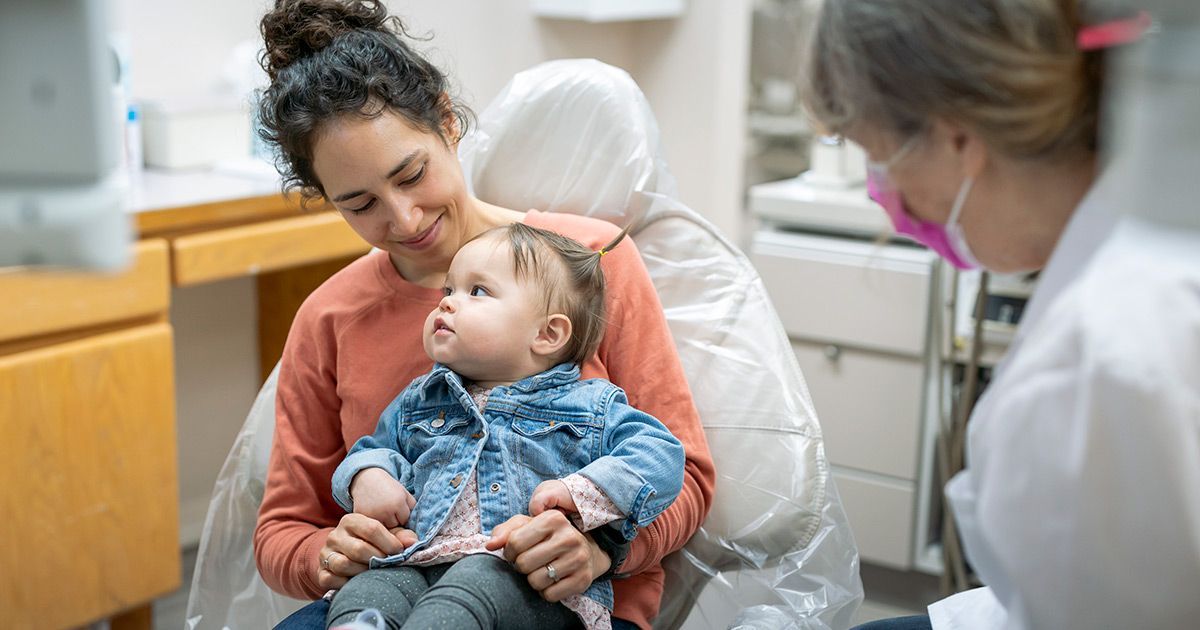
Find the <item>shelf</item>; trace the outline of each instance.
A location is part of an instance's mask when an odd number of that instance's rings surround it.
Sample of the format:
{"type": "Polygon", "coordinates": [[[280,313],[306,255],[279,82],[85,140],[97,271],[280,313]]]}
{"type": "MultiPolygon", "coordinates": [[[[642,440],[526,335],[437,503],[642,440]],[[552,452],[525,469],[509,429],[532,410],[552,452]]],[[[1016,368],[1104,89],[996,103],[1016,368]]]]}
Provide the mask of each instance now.
{"type": "Polygon", "coordinates": [[[751,212],[758,217],[786,226],[848,233],[872,239],[891,233],[885,213],[867,195],[865,188],[860,186],[837,188],[816,186],[807,182],[803,175],[796,178],[751,186],[749,193],[749,204],[751,212]]]}
{"type": "Polygon", "coordinates": [[[535,15],[547,18],[576,20],[594,23],[616,22],[673,18],[683,14],[686,4],[685,0],[532,0],[532,9],[535,15]]]}

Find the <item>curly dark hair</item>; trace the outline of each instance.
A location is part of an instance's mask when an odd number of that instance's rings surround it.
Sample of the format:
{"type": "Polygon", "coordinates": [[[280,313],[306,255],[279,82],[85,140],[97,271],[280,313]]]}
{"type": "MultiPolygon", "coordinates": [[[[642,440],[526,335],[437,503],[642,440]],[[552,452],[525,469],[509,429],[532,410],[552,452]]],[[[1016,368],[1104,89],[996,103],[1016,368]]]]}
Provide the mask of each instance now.
{"type": "Polygon", "coordinates": [[[258,108],[261,125],[260,138],[279,149],[276,165],[284,180],[284,190],[298,189],[306,202],[325,196],[312,167],[313,138],[321,125],[335,118],[348,115],[370,118],[389,112],[400,116],[417,128],[437,135],[448,144],[459,141],[472,121],[472,112],[451,100],[447,76],[403,40],[410,37],[397,17],[391,16],[378,0],[276,0],[275,6],[261,19],[260,28],[265,46],[260,62],[272,81],[261,95],[258,108]],[[455,130],[455,138],[448,138],[444,130],[448,127],[455,130]]]}

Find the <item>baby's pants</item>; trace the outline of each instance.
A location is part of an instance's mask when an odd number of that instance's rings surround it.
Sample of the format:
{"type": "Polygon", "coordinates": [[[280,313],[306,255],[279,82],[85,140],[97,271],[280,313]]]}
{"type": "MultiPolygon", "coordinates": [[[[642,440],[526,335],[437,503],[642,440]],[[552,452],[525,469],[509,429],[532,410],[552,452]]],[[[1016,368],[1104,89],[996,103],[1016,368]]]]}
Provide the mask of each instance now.
{"type": "Polygon", "coordinates": [[[578,616],[560,603],[548,603],[528,584],[526,577],[501,558],[487,554],[465,556],[456,562],[425,567],[401,566],[369,570],[353,578],[334,596],[327,619],[327,628],[349,622],[366,608],[376,608],[384,614],[388,630],[411,629],[504,629],[525,630],[582,627],[578,616]]]}

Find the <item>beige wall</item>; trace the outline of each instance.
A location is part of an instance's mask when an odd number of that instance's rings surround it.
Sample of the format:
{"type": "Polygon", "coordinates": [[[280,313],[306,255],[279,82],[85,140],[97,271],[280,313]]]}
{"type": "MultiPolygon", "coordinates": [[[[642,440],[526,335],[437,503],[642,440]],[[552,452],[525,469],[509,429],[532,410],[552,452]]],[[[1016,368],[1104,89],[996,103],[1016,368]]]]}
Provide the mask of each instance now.
{"type": "Polygon", "coordinates": [[[263,0],[108,0],[114,29],[128,35],[130,44],[132,91],[137,98],[165,98],[198,94],[211,89],[221,80],[227,53],[239,42],[258,37],[258,20],[270,2],[263,0]]]}
{"type": "Polygon", "coordinates": [[[742,236],[742,176],[751,7],[750,0],[693,0],[679,19],[600,24],[538,18],[530,13],[528,0],[452,1],[393,0],[389,6],[417,32],[431,32],[435,38],[423,46],[440,66],[450,72],[462,88],[462,98],[481,111],[514,73],[544,60],[568,57],[594,57],[627,70],[643,89],[658,118],[671,167],[678,180],[683,200],[715,223],[736,241],[742,236]]]}
{"type": "MultiPolygon", "coordinates": [[[[390,0],[388,6],[416,34],[432,34],[433,39],[416,44],[453,77],[466,104],[481,111],[515,72],[551,58],[594,57],[627,70],[640,83],[659,119],[668,158],[684,200],[736,240],[742,237],[742,172],[751,0],[691,0],[685,14],[677,19],[635,23],[590,24],[537,18],[529,11],[529,0],[390,0]]],[[[176,324],[177,381],[183,538],[194,542],[215,477],[253,399],[257,372],[253,282],[245,280],[175,291],[172,317],[176,324]]],[[[239,42],[257,38],[257,21],[268,2],[261,0],[110,0],[115,29],[128,33],[131,51],[133,93],[136,98],[169,98],[203,93],[220,82],[227,53],[239,42]]]]}

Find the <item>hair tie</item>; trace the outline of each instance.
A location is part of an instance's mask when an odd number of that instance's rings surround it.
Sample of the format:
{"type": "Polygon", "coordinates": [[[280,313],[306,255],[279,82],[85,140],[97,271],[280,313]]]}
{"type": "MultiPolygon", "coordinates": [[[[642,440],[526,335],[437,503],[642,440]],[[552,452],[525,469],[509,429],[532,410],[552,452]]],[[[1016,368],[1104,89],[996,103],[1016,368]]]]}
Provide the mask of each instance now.
{"type": "Polygon", "coordinates": [[[598,256],[603,257],[607,252],[608,254],[608,250],[601,248],[598,252],[598,256]]]}
{"type": "Polygon", "coordinates": [[[1145,11],[1140,11],[1132,17],[1110,21],[1084,27],[1079,30],[1076,40],[1077,49],[1088,51],[1113,47],[1130,43],[1138,40],[1151,28],[1153,21],[1150,15],[1145,11]]]}

